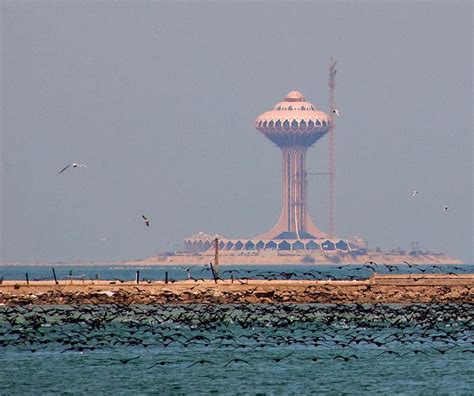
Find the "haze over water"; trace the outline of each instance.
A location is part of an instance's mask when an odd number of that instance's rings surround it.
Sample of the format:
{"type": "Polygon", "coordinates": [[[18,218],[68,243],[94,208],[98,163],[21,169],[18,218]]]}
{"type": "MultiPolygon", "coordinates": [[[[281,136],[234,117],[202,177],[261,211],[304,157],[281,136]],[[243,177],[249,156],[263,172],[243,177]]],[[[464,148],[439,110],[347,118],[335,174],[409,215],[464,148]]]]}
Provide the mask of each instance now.
{"type": "MultiPolygon", "coordinates": [[[[52,265],[10,266],[5,263],[110,261],[141,258],[176,249],[177,244],[198,230],[231,238],[258,236],[274,224],[281,208],[281,154],[256,132],[253,120],[293,90],[300,90],[319,110],[327,112],[327,69],[331,55],[337,57],[336,105],[342,115],[336,119],[336,230],[339,238],[362,237],[372,247],[408,249],[411,241],[420,241],[422,250],[440,251],[469,263],[454,270],[452,266],[408,268],[400,264],[398,273],[472,273],[474,259],[472,247],[472,4],[468,2],[366,3],[312,2],[26,2],[4,1],[0,4],[1,83],[0,130],[0,279],[16,280],[52,279],[52,265]],[[71,168],[59,175],[60,169],[73,162],[88,164],[86,168],[71,168]],[[150,227],[143,225],[143,213],[151,220],[150,227]]],[[[43,394],[405,394],[474,394],[474,308],[472,303],[391,305],[251,304],[0,306],[0,395],[43,394]]],[[[98,265],[54,266],[59,280],[76,277],[131,281],[139,270],[142,281],[163,279],[167,270],[171,280],[211,276],[204,268],[98,265]]],[[[295,279],[368,278],[374,271],[330,266],[228,266],[249,277],[295,279]]],[[[328,192],[325,176],[309,179],[309,210],[318,227],[327,232],[328,192]]],[[[327,172],[329,163],[326,138],[307,153],[307,172],[327,172]]]]}
{"type": "MultiPolygon", "coordinates": [[[[289,91],[298,90],[321,111],[327,112],[328,93],[327,82],[330,56],[338,58],[335,103],[341,114],[336,121],[336,229],[338,238],[362,237],[372,247],[409,249],[410,241],[420,241],[420,249],[441,252],[472,262],[472,113],[471,2],[419,2],[403,4],[380,2],[294,2],[271,4],[267,2],[28,2],[2,1],[1,6],[1,180],[1,261],[42,261],[119,260],[149,257],[199,231],[235,238],[253,237],[269,229],[276,221],[281,208],[281,153],[253,128],[256,117],[282,100],[289,91]],[[61,168],[74,162],[87,164],[88,168],[69,169],[59,176],[61,168]],[[142,213],[152,220],[150,228],[143,225],[142,213]],[[411,198],[412,190],[420,191],[415,200],[411,198]],[[450,207],[448,214],[442,211],[443,204],[450,207]]],[[[328,184],[325,176],[311,176],[308,182],[309,211],[318,228],[328,232],[328,184]]],[[[327,136],[307,153],[307,172],[328,172],[327,136]]]]}

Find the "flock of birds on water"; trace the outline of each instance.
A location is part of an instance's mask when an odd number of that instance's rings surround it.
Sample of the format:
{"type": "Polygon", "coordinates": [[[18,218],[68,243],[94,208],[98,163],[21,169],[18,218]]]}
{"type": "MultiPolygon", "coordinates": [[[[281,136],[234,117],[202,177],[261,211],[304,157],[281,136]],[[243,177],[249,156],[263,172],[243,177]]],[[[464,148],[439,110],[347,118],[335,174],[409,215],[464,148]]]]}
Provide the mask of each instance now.
{"type": "MultiPolygon", "coordinates": [[[[458,266],[434,265],[427,265],[421,266],[404,261],[402,265],[388,264],[379,264],[373,261],[369,261],[360,266],[349,264],[332,267],[330,271],[318,270],[314,269],[302,271],[269,271],[259,272],[260,270],[231,269],[222,271],[217,279],[227,279],[232,278],[238,281],[244,281],[252,279],[274,280],[363,280],[368,278],[364,275],[357,275],[361,273],[402,273],[421,274],[440,273],[457,276],[466,271],[466,269],[458,266]]],[[[205,279],[203,278],[197,278],[190,275],[190,270],[196,267],[192,267],[184,268],[188,274],[188,278],[197,282],[205,279]]],[[[210,267],[205,267],[200,272],[212,271],[210,267]]]]}
{"type": "MultiPolygon", "coordinates": [[[[373,261],[369,261],[362,265],[355,265],[351,264],[330,266],[330,268],[310,269],[306,268],[303,270],[295,267],[293,271],[281,271],[254,269],[233,268],[229,269],[221,268],[218,273],[213,271],[211,264],[203,267],[193,266],[186,267],[182,266],[168,269],[174,274],[174,278],[170,276],[168,280],[171,283],[181,280],[191,280],[197,283],[212,279],[221,280],[231,279],[237,282],[244,283],[250,280],[332,280],[336,281],[345,280],[351,280],[355,281],[367,279],[372,273],[405,274],[422,275],[413,278],[414,282],[422,280],[424,274],[429,275],[434,273],[458,276],[469,271],[468,269],[453,265],[423,265],[411,264],[405,261],[401,265],[378,263],[373,261]]],[[[160,279],[142,276],[139,281],[151,283],[160,279]]],[[[112,281],[122,283],[131,281],[130,280],[114,276],[112,281]]],[[[34,277],[34,281],[52,280],[52,277],[34,277]]],[[[95,279],[104,279],[97,274],[95,279]]],[[[84,280],[86,275],[81,275],[84,280]]]]}
{"type": "MultiPolygon", "coordinates": [[[[33,305],[0,306],[0,362],[5,353],[16,353],[91,354],[102,351],[112,351],[110,361],[118,365],[138,365],[152,371],[164,366],[190,368],[196,366],[226,368],[250,367],[263,359],[272,364],[327,363],[331,362],[343,364],[356,360],[389,358],[393,359],[432,358],[438,356],[464,357],[470,359],[474,351],[474,304],[470,303],[396,305],[392,304],[291,304],[279,302],[255,304],[242,304],[237,301],[231,304],[201,304],[197,303],[146,305],[115,303],[111,304],[33,305]]],[[[317,269],[306,269],[292,272],[237,268],[223,270],[220,275],[224,278],[235,277],[235,281],[243,283],[251,279],[343,279],[357,277],[359,272],[396,272],[408,269],[417,274],[440,272],[457,275],[468,270],[457,266],[416,265],[406,262],[401,265],[380,264],[370,261],[360,266],[339,265],[329,269],[333,275],[317,269]]],[[[211,267],[180,267],[198,286],[201,279],[190,275],[196,272],[210,280],[211,267]]]]}
{"type": "Polygon", "coordinates": [[[108,305],[24,306],[0,306],[0,361],[4,352],[13,350],[22,353],[39,353],[43,351],[60,354],[87,354],[102,350],[127,351],[127,355],[113,360],[118,365],[134,364],[142,360],[150,370],[160,366],[181,364],[188,368],[198,365],[221,366],[239,365],[252,366],[254,357],[274,364],[293,359],[316,362],[339,361],[344,362],[367,358],[385,358],[409,359],[415,356],[433,357],[456,353],[466,357],[474,354],[474,331],[473,304],[417,304],[403,305],[373,304],[295,304],[268,303],[264,304],[229,304],[133,305],[112,304],[108,305]],[[180,355],[179,351],[190,351],[193,359],[186,361],[169,358],[180,355]],[[226,351],[224,359],[218,359],[218,351],[226,351]]]}

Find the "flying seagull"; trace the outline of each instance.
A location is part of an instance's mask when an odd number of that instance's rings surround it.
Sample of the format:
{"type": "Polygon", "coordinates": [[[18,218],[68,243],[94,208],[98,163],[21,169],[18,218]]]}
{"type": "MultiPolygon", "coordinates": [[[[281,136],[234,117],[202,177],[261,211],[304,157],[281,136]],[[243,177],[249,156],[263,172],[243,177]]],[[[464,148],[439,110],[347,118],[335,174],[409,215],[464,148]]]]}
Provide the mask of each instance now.
{"type": "Polygon", "coordinates": [[[60,174],[61,174],[70,167],[77,168],[82,168],[82,167],[86,168],[88,167],[84,164],[77,163],[73,163],[64,167],[59,173],[60,174]]]}
{"type": "Polygon", "coordinates": [[[415,189],[412,193],[412,197],[414,197],[418,194],[420,193],[416,190],[415,189]]]}
{"type": "Polygon", "coordinates": [[[446,212],[448,211],[449,207],[447,206],[443,206],[443,211],[446,212]]]}
{"type": "Polygon", "coordinates": [[[143,220],[147,227],[151,226],[150,225],[150,220],[144,215],[142,215],[143,220]]]}
{"type": "Polygon", "coordinates": [[[334,109],[333,111],[333,115],[334,113],[338,118],[340,115],[340,113],[338,109],[334,109]]]}

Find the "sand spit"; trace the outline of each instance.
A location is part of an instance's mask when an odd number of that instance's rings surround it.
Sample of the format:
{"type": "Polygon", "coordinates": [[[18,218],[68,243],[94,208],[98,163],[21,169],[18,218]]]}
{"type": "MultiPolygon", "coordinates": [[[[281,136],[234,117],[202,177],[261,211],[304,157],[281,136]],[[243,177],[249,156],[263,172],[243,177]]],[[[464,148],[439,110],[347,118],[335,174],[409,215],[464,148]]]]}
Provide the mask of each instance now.
{"type": "Polygon", "coordinates": [[[51,281],[33,281],[28,285],[23,281],[4,281],[0,287],[0,305],[87,304],[116,304],[211,303],[223,304],[234,303],[425,303],[429,302],[446,303],[474,303],[474,274],[458,275],[375,275],[369,279],[361,281],[253,280],[217,281],[179,281],[172,283],[157,282],[145,283],[103,281],[60,281],[58,285],[51,281]]]}
{"type": "MultiPolygon", "coordinates": [[[[463,264],[462,260],[452,258],[442,254],[421,254],[415,255],[395,253],[381,253],[373,252],[363,255],[353,255],[349,253],[339,252],[312,252],[308,251],[303,254],[298,251],[267,251],[222,251],[219,253],[221,265],[299,265],[303,264],[312,265],[345,264],[363,264],[370,261],[378,263],[395,264],[400,264],[407,261],[411,264],[463,264]]],[[[192,253],[179,253],[172,255],[155,256],[140,260],[132,260],[120,262],[121,264],[128,265],[204,265],[214,261],[214,252],[192,253]]]]}
{"type": "MultiPolygon", "coordinates": [[[[427,253],[415,255],[395,253],[386,253],[370,252],[364,255],[354,255],[342,252],[320,252],[308,251],[303,254],[299,251],[270,251],[221,251],[219,254],[221,266],[232,265],[256,265],[260,266],[273,265],[339,265],[343,264],[362,265],[368,262],[383,264],[397,265],[406,262],[416,265],[456,265],[465,264],[462,260],[449,257],[443,254],[427,253]]],[[[46,265],[56,267],[69,267],[89,265],[100,266],[108,265],[137,266],[188,266],[192,265],[199,266],[209,265],[210,262],[214,262],[214,252],[192,253],[179,253],[173,254],[165,254],[146,258],[115,261],[95,261],[83,260],[72,262],[67,261],[43,262],[4,262],[0,265],[17,266],[31,266],[46,265]]]]}

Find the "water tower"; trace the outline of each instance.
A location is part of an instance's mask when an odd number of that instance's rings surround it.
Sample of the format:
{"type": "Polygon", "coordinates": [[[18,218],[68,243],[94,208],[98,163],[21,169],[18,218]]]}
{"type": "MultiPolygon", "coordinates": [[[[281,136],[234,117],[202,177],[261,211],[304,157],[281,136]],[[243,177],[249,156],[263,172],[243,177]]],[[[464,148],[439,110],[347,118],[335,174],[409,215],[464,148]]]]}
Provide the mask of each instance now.
{"type": "Polygon", "coordinates": [[[299,91],[291,91],[282,102],[277,103],[273,110],[261,114],[256,121],[256,128],[281,149],[283,157],[282,180],[282,191],[283,203],[280,217],[274,228],[256,238],[261,239],[308,239],[327,238],[328,235],[320,231],[314,224],[307,211],[307,175],[305,165],[305,158],[307,150],[330,130],[330,117],[323,112],[316,110],[313,104],[307,101],[299,91]]]}

